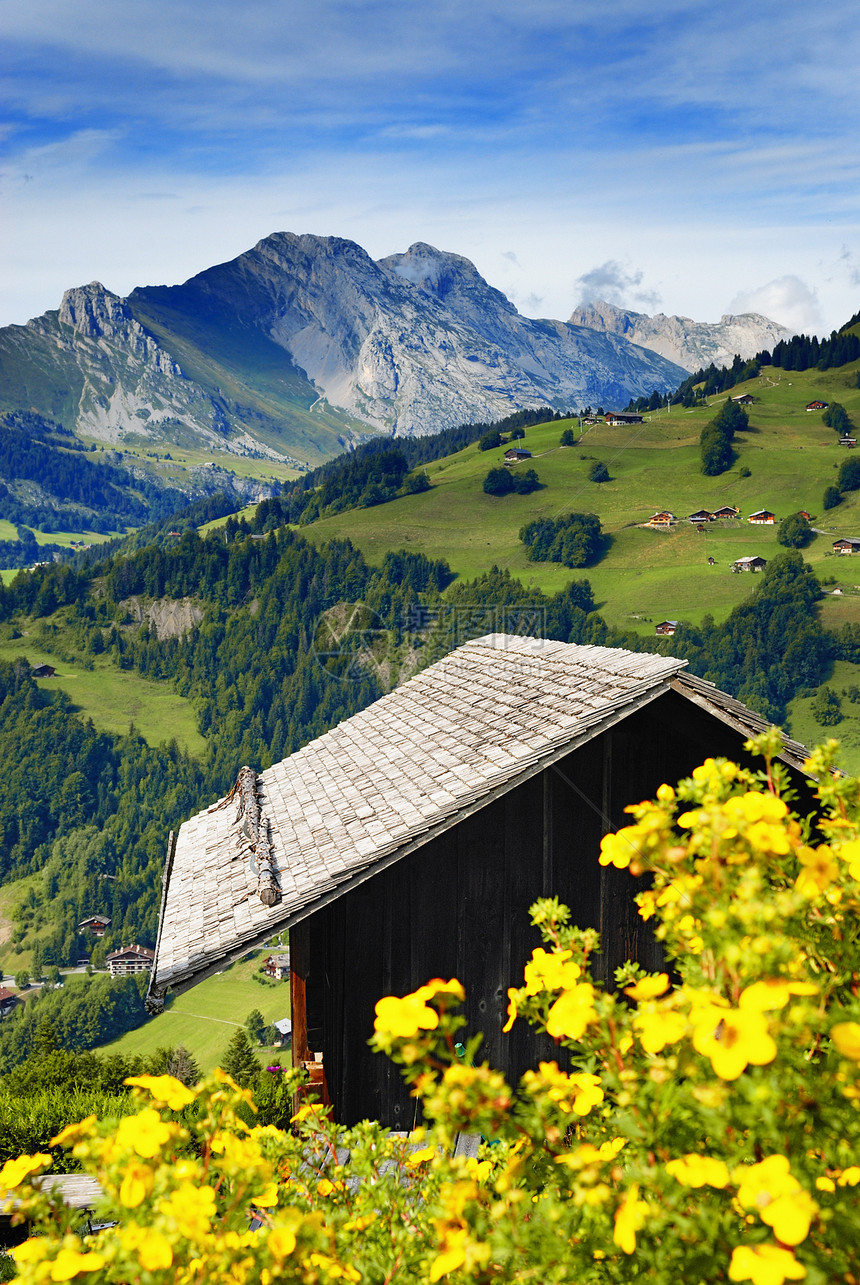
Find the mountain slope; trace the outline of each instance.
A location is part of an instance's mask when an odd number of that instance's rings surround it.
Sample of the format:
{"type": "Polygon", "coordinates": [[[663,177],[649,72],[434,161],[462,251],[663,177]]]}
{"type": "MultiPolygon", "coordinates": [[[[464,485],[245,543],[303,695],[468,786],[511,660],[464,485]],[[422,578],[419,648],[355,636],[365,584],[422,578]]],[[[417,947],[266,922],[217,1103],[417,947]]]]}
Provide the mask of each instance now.
{"type": "Polygon", "coordinates": [[[653,389],[677,386],[685,372],[676,365],[621,338],[557,321],[536,321],[521,317],[511,303],[483,280],[469,260],[420,244],[376,264],[357,244],[337,238],[276,233],[229,263],[214,266],[176,287],[140,287],[123,300],[96,282],[67,291],[59,310],[0,332],[0,410],[36,412],[87,438],[111,444],[178,444],[202,450],[314,464],[342,450],[366,433],[423,434],[468,421],[499,419],[518,409],[544,404],[565,410],[588,403],[618,405],[653,389]]]}
{"type": "Polygon", "coordinates": [[[736,354],[746,360],[763,350],[769,350],[780,340],[788,338],[793,332],[757,313],[734,315],[725,313],[718,323],[697,322],[685,317],[660,314],[650,316],[617,307],[603,300],[580,304],[571,315],[570,322],[601,334],[616,335],[652,351],[682,366],[690,373],[714,363],[718,366],[730,366],[736,354]]]}

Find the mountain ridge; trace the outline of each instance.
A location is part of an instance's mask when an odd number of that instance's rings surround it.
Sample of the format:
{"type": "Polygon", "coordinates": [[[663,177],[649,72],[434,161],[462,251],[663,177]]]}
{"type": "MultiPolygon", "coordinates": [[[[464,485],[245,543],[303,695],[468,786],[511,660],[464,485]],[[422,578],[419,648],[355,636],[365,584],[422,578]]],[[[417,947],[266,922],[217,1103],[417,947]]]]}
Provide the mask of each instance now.
{"type": "Polygon", "coordinates": [[[660,313],[653,316],[622,308],[602,300],[595,300],[577,305],[569,319],[571,323],[584,326],[605,334],[618,334],[629,341],[645,347],[684,367],[690,373],[709,365],[730,366],[736,354],[746,361],[762,350],[770,350],[780,340],[789,338],[794,332],[758,313],[724,314],[718,323],[697,322],[687,317],[660,313]]]}

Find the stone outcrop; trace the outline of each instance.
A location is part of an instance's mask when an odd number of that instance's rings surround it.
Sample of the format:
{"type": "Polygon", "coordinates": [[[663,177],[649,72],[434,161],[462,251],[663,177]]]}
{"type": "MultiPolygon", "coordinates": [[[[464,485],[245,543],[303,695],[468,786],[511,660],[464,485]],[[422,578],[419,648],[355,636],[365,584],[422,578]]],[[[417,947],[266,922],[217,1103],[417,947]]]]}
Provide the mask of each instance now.
{"type": "Polygon", "coordinates": [[[690,373],[714,364],[718,367],[731,365],[736,354],[747,360],[764,350],[771,350],[776,343],[791,336],[792,331],[757,313],[724,314],[718,323],[697,322],[685,317],[660,314],[652,316],[620,308],[602,301],[580,304],[569,317],[572,324],[586,327],[600,334],[620,336],[630,342],[650,350],[681,366],[690,373]]]}

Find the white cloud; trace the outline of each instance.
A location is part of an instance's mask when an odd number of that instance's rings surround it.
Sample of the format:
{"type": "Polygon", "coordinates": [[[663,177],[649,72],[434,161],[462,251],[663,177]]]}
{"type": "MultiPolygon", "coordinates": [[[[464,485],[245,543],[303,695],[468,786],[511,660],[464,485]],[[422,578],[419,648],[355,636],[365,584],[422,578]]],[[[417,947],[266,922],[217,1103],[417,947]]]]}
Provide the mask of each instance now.
{"type": "Polygon", "coordinates": [[[661,297],[655,290],[640,290],[645,275],[643,270],[627,270],[617,260],[611,259],[591,269],[579,277],[576,283],[580,291],[580,302],[586,303],[601,300],[619,307],[631,307],[635,304],[653,311],[660,305],[661,297]]]}
{"type": "Polygon", "coordinates": [[[825,328],[818,293],[799,277],[793,274],[788,274],[755,289],[737,293],[729,306],[732,312],[757,312],[799,333],[820,333],[825,328]]]}

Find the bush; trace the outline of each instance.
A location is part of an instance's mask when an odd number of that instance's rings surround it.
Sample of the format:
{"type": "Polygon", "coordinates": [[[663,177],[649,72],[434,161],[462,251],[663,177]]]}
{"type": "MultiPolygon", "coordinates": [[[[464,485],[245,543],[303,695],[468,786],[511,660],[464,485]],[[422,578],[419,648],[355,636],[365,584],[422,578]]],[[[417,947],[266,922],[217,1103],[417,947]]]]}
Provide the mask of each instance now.
{"type": "Polygon", "coordinates": [[[572,427],[567,427],[562,432],[559,442],[560,446],[571,446],[575,445],[576,437],[572,427]]]}
{"type": "Polygon", "coordinates": [[[486,494],[497,497],[509,494],[514,490],[513,478],[510,470],[504,467],[496,467],[489,471],[483,483],[483,489],[486,494]]]}
{"type": "Polygon", "coordinates": [[[527,524],[520,530],[519,537],[523,542],[532,561],[553,561],[572,568],[585,566],[599,558],[605,546],[599,519],[595,514],[572,513],[558,519],[543,519],[527,524]]]}
{"type": "Polygon", "coordinates": [[[839,469],[837,484],[840,491],[844,493],[860,489],[860,456],[851,453],[842,463],[839,469]]]}
{"type": "Polygon", "coordinates": [[[822,420],[824,424],[832,428],[841,436],[850,435],[853,427],[844,406],[839,403],[835,402],[828,405],[822,414],[822,420]]]}
{"type": "Polygon", "coordinates": [[[600,483],[606,482],[610,480],[610,476],[609,471],[605,463],[598,461],[592,467],[589,473],[589,480],[593,482],[600,483]]]}
{"type": "Polygon", "coordinates": [[[841,705],[841,699],[838,693],[828,686],[824,684],[819,690],[814,699],[811,706],[811,711],[817,722],[823,726],[834,726],[843,720],[841,705]]]}
{"type": "Polygon", "coordinates": [[[192,1090],[169,1077],[133,1076],[139,1112],[120,1121],[91,1116],[59,1139],[102,1185],[116,1224],[92,1238],[75,1235],[59,1198],[29,1183],[47,1167],[43,1154],[13,1160],[0,1171],[0,1186],[13,1191],[35,1235],[15,1252],[22,1285],[84,1277],[109,1285],[141,1278],[158,1285],[187,1280],[299,1282],[360,1281],[545,1282],[617,1285],[629,1282],[778,1285],[806,1277],[809,1285],[855,1280],[860,1136],[860,1001],[853,983],[860,970],[860,780],[832,775],[835,746],[811,756],[820,814],[811,828],[789,812],[779,736],[771,730],[749,744],[765,761],[761,772],[710,758],[688,779],[629,809],[633,823],[603,838],[599,863],[649,879],[636,898],[642,918],[654,926],[671,968],[650,974],[630,961],[617,970],[612,993],[590,974],[599,934],[571,926],[569,910],[548,897],[532,905],[532,921],[544,940],[525,964],[522,985],[509,987],[507,1031],[523,1021],[555,1041],[558,1057],[542,1061],[512,1087],[480,1057],[477,1033],[462,1046],[464,989],[456,979],[435,979],[405,997],[385,996],[377,1004],[373,1047],[399,1063],[427,1123],[409,1142],[372,1123],[341,1130],[308,1095],[284,1130],[298,1076],[274,1066],[261,1085],[256,1120],[247,1094],[220,1071],[192,1090]],[[453,1156],[455,1140],[464,1133],[488,1139],[476,1158],[453,1156]],[[260,1230],[247,1230],[252,1209],[260,1230]]]}
{"type": "Polygon", "coordinates": [[[530,468],[521,472],[519,471],[512,472],[511,479],[514,492],[518,494],[528,494],[540,488],[541,484],[535,469],[530,468]]]}
{"type": "Polygon", "coordinates": [[[833,509],[841,503],[842,499],[842,494],[837,486],[831,485],[825,488],[823,499],[823,507],[824,511],[833,509]]]}
{"type": "Polygon", "coordinates": [[[502,441],[501,434],[497,431],[492,431],[483,435],[478,442],[478,451],[485,451],[493,449],[502,445],[502,441]]]}
{"type": "Polygon", "coordinates": [[[804,548],[810,543],[813,537],[813,532],[808,521],[798,513],[788,516],[780,522],[777,532],[777,542],[785,547],[794,548],[804,548]]]}

